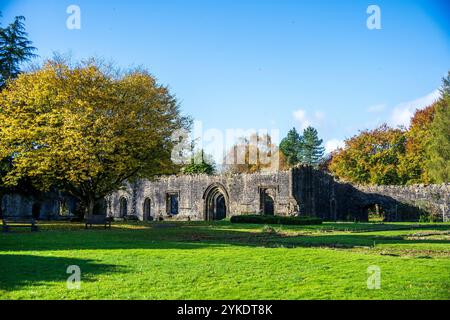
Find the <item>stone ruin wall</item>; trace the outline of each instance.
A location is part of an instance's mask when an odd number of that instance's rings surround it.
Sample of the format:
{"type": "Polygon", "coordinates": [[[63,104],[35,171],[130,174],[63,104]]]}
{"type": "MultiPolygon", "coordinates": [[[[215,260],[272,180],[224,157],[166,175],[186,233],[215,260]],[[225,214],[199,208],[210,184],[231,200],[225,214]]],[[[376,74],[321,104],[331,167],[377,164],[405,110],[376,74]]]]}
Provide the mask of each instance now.
{"type": "Polygon", "coordinates": [[[136,215],[142,220],[144,216],[144,202],[146,198],[151,199],[151,212],[153,217],[166,216],[166,194],[171,193],[177,193],[179,201],[179,214],[174,218],[182,220],[205,220],[205,191],[211,186],[220,185],[225,189],[228,197],[228,216],[239,214],[254,214],[260,212],[260,188],[267,188],[274,200],[276,214],[283,215],[289,215],[299,210],[292,195],[292,184],[290,171],[285,172],[252,174],[210,176],[206,175],[195,175],[162,177],[154,181],[143,181],[133,184],[129,184],[125,190],[118,191],[109,198],[108,213],[117,218],[120,214],[120,198],[127,199],[129,215],[136,215]]]}
{"type": "Polygon", "coordinates": [[[416,216],[425,213],[431,215],[440,220],[446,221],[450,221],[450,183],[439,185],[422,185],[400,186],[355,186],[356,189],[366,195],[366,203],[375,202],[379,201],[381,205],[385,204],[385,209],[391,218],[388,220],[398,221],[400,215],[405,214],[412,216],[416,216]],[[382,199],[392,199],[396,201],[385,201],[382,199]]]}
{"type": "MultiPolygon", "coordinates": [[[[329,174],[306,167],[299,167],[285,172],[211,176],[203,175],[161,177],[153,181],[144,180],[134,184],[129,184],[122,190],[115,192],[106,199],[102,212],[115,217],[121,217],[120,208],[120,198],[127,199],[127,215],[137,216],[140,220],[144,219],[144,202],[146,198],[151,200],[151,217],[167,216],[167,208],[166,197],[167,193],[177,193],[179,201],[179,214],[173,219],[188,220],[205,220],[205,191],[212,186],[222,186],[227,194],[227,216],[242,214],[261,214],[261,205],[260,192],[261,188],[268,190],[268,194],[273,198],[275,215],[305,215],[321,217],[325,220],[351,220],[368,221],[368,208],[378,205],[382,207],[389,221],[417,221],[422,213],[427,213],[441,220],[450,221],[450,184],[438,185],[392,186],[356,186],[335,181],[329,174]]],[[[33,205],[40,203],[40,219],[57,218],[60,211],[58,197],[53,194],[44,194],[37,198],[15,194],[7,194],[1,199],[2,211],[7,216],[26,216],[32,213],[33,205]]],[[[71,201],[70,210],[73,214],[76,203],[71,201]]]]}

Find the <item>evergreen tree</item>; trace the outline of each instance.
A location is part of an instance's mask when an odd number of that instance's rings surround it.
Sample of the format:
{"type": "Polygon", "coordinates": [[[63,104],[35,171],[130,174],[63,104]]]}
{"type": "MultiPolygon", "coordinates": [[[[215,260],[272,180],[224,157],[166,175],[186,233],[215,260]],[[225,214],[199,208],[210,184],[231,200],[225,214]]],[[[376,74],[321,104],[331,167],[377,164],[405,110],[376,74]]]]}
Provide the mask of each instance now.
{"type": "Polygon", "coordinates": [[[35,56],[34,51],[37,49],[32,46],[32,42],[28,39],[28,35],[25,29],[25,25],[24,23],[25,19],[23,16],[19,16],[10,24],[4,28],[0,28],[0,88],[4,87],[7,80],[17,77],[20,72],[20,68],[21,64],[28,61],[35,56]]]}
{"type": "MultiPolygon", "coordinates": [[[[36,49],[30,45],[33,44],[27,38],[27,34],[25,31],[24,22],[25,18],[21,16],[15,18],[15,21],[4,28],[0,26],[0,91],[5,86],[7,79],[16,78],[20,71],[20,64],[30,59],[35,56],[33,53],[36,49]]],[[[6,174],[11,170],[12,164],[12,156],[6,156],[0,159],[0,203],[3,194],[14,189],[5,186],[3,179],[6,174]]],[[[26,179],[22,179],[19,183],[20,186],[13,191],[20,191],[24,189],[26,193],[32,187],[26,179]]],[[[0,209],[0,216],[2,215],[1,208],[0,209]]],[[[2,16],[1,11],[0,13],[0,19],[2,16]]]]}
{"type": "Polygon", "coordinates": [[[289,165],[292,166],[297,165],[300,161],[300,154],[302,146],[302,138],[295,128],[293,128],[288,132],[287,137],[282,140],[279,148],[285,156],[289,165]]]}
{"type": "Polygon", "coordinates": [[[429,161],[426,163],[431,177],[436,183],[448,183],[450,180],[450,71],[445,79],[443,79],[443,85],[441,91],[443,96],[436,109],[436,112],[430,129],[431,133],[431,140],[428,146],[429,161]]]}
{"type": "Polygon", "coordinates": [[[326,149],[322,146],[323,140],[318,138],[318,132],[314,127],[309,127],[304,130],[303,137],[302,145],[300,153],[300,157],[301,163],[317,167],[324,155],[326,149]]]}
{"type": "Polygon", "coordinates": [[[443,96],[444,97],[450,95],[450,71],[448,71],[448,73],[446,77],[442,79],[443,83],[443,84],[440,91],[443,96]]]}

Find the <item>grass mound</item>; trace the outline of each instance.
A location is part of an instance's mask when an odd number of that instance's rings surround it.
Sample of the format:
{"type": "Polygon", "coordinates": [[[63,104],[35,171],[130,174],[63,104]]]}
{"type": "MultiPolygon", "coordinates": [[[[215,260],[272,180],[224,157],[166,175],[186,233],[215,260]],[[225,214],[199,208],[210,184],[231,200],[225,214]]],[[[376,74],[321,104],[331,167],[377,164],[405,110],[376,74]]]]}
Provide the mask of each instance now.
{"type": "Polygon", "coordinates": [[[260,224],[267,224],[288,225],[319,225],[323,223],[322,219],[318,218],[308,217],[291,217],[275,216],[253,215],[244,215],[240,216],[234,216],[230,218],[231,223],[237,223],[260,224]]]}

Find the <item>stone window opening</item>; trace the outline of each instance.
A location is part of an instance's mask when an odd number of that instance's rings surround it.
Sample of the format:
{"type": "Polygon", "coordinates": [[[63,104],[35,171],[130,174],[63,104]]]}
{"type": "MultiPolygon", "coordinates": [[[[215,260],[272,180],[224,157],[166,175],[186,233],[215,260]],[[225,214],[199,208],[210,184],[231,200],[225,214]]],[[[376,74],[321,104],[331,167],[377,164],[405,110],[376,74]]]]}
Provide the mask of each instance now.
{"type": "Polygon", "coordinates": [[[272,190],[268,188],[260,188],[260,211],[262,215],[269,215],[274,216],[275,214],[275,203],[273,194],[273,190],[272,190]]]}
{"type": "Polygon", "coordinates": [[[179,193],[177,192],[175,193],[167,193],[166,198],[166,211],[167,215],[171,216],[174,215],[178,215],[179,213],[179,193]]]}

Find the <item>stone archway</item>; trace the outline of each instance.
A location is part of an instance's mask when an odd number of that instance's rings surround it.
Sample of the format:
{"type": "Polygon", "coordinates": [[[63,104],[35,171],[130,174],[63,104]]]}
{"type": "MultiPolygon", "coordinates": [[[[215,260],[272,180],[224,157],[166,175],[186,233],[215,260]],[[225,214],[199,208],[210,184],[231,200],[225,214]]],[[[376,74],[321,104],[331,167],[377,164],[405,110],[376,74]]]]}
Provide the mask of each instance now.
{"type": "Polygon", "coordinates": [[[228,193],[223,185],[219,184],[213,184],[207,188],[205,192],[203,197],[204,201],[204,216],[206,221],[223,220],[229,216],[229,198],[228,193]]]}
{"type": "Polygon", "coordinates": [[[146,221],[153,220],[151,214],[151,199],[149,198],[145,198],[143,205],[143,220],[146,221]]]}
{"type": "Polygon", "coordinates": [[[128,201],[125,197],[121,197],[119,201],[119,217],[122,218],[126,217],[128,214],[128,201]]]}

